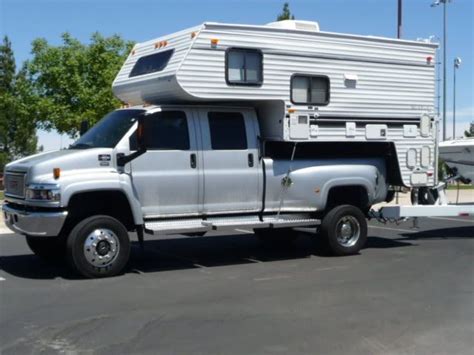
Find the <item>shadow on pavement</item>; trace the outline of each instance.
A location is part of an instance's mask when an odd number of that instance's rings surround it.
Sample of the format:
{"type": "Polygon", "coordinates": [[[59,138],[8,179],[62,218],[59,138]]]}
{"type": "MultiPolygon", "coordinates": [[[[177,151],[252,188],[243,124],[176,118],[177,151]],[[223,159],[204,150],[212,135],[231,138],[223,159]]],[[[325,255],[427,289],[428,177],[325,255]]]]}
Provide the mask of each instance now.
{"type": "MultiPolygon", "coordinates": [[[[130,262],[126,273],[146,273],[185,269],[273,262],[276,261],[308,258],[312,256],[327,257],[327,254],[318,247],[311,235],[303,233],[294,244],[288,247],[273,247],[263,246],[254,235],[207,236],[151,240],[145,241],[145,247],[142,251],[137,242],[132,242],[132,248],[130,262]]],[[[66,262],[51,264],[43,261],[33,254],[27,255],[0,256],[0,268],[11,275],[22,278],[35,279],[49,279],[62,278],[72,280],[80,278],[67,267],[66,262]]],[[[374,236],[369,236],[366,248],[393,248],[409,246],[413,244],[399,240],[374,236]]]]}
{"type": "Polygon", "coordinates": [[[438,229],[434,229],[412,233],[405,233],[399,234],[404,237],[403,240],[416,240],[429,239],[438,240],[447,239],[451,240],[456,239],[465,239],[474,238],[474,222],[472,226],[465,226],[459,227],[438,229]]]}

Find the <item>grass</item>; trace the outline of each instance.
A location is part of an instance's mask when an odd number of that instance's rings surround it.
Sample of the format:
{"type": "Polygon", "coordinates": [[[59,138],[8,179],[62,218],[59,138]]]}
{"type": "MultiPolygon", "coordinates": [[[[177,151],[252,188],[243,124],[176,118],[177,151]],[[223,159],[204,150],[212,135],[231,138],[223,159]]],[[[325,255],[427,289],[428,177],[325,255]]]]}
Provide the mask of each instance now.
{"type": "Polygon", "coordinates": [[[3,200],[4,198],[4,191],[0,191],[0,200],[3,200]]]}
{"type": "MultiPolygon", "coordinates": [[[[474,190],[474,185],[468,185],[460,184],[459,187],[459,190],[474,190]]],[[[449,190],[457,190],[458,188],[458,186],[455,184],[451,184],[446,188],[449,190]]]]}

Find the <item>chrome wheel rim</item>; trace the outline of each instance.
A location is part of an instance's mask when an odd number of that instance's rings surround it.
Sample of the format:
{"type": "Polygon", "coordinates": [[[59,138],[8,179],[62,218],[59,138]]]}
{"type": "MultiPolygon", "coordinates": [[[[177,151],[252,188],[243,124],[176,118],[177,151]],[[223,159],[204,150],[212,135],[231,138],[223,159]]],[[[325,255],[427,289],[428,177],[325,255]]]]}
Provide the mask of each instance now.
{"type": "Polygon", "coordinates": [[[84,243],[84,255],[89,264],[95,267],[106,267],[113,263],[119,252],[120,246],[117,235],[112,230],[100,228],[93,231],[88,235],[84,243]]]}
{"type": "Polygon", "coordinates": [[[358,221],[355,217],[351,216],[343,216],[338,222],[336,226],[337,241],[341,246],[346,247],[350,247],[354,246],[357,242],[360,236],[361,227],[358,221]]]}

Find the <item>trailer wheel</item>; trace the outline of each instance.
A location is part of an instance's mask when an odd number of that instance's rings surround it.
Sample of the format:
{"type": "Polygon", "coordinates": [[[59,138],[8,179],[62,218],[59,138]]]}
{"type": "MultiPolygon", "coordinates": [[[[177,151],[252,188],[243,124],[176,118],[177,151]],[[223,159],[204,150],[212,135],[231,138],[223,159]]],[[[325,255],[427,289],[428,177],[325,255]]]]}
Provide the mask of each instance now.
{"type": "Polygon", "coordinates": [[[282,247],[291,245],[297,238],[298,234],[296,231],[290,228],[278,228],[274,229],[274,228],[269,229],[265,228],[266,229],[254,229],[255,234],[261,243],[269,247],[282,247]]]}
{"type": "Polygon", "coordinates": [[[26,235],[26,241],[28,246],[35,255],[46,261],[59,261],[65,257],[66,247],[66,240],[63,236],[49,237],[41,237],[26,235]]]}
{"type": "Polygon", "coordinates": [[[324,245],[330,253],[337,256],[341,256],[357,254],[367,241],[367,222],[365,216],[359,208],[351,205],[341,205],[330,210],[322,220],[320,237],[324,245]]]}
{"type": "Polygon", "coordinates": [[[75,271],[84,276],[89,278],[108,277],[117,275],[123,270],[128,261],[130,252],[130,242],[127,230],[124,225],[114,218],[108,216],[96,215],[85,219],[75,226],[72,230],[67,240],[67,250],[69,262],[75,271]]]}

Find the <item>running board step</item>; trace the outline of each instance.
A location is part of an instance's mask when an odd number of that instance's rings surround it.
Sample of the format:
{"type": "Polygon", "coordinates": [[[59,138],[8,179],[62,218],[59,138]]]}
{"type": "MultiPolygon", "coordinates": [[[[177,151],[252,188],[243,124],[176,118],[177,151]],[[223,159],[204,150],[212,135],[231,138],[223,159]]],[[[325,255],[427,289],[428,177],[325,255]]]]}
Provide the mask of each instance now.
{"type": "Polygon", "coordinates": [[[214,230],[226,230],[240,228],[246,228],[250,229],[259,228],[268,228],[303,227],[316,226],[320,224],[320,220],[311,218],[307,215],[285,214],[287,215],[273,216],[265,216],[262,222],[258,216],[210,217],[203,219],[200,218],[192,219],[156,220],[145,221],[145,229],[147,233],[160,235],[169,234],[175,234],[198,233],[206,232],[214,230]]]}

